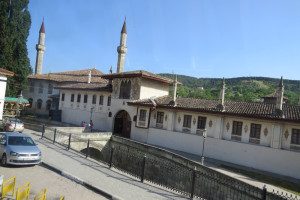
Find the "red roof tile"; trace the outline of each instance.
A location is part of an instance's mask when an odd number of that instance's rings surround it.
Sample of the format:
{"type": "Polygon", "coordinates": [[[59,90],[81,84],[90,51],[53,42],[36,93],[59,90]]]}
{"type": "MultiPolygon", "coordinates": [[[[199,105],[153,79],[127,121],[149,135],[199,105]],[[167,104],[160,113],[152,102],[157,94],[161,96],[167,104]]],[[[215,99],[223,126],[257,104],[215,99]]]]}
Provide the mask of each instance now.
{"type": "Polygon", "coordinates": [[[9,76],[14,76],[14,72],[12,72],[8,70],[1,68],[0,69],[0,75],[9,76]]]}
{"type": "MultiPolygon", "coordinates": [[[[213,113],[225,115],[240,116],[255,118],[264,119],[273,119],[296,122],[300,122],[300,106],[295,106],[283,104],[283,117],[276,112],[276,105],[272,104],[257,102],[239,102],[229,101],[225,102],[225,111],[219,110],[218,106],[221,102],[214,100],[209,100],[189,98],[177,98],[176,103],[178,104],[174,107],[172,103],[172,98],[168,96],[165,96],[154,99],[157,108],[163,108],[183,110],[193,111],[200,112],[213,113]]],[[[128,102],[128,105],[133,105],[154,106],[150,99],[145,100],[137,100],[132,102],[128,102]]]]}
{"type": "Polygon", "coordinates": [[[124,78],[141,77],[147,79],[148,79],[164,83],[171,84],[173,83],[173,80],[165,77],[163,77],[159,75],[153,74],[153,73],[142,70],[139,70],[135,71],[131,71],[119,73],[108,74],[102,75],[102,78],[109,79],[120,78],[124,78]]]}
{"type": "Polygon", "coordinates": [[[87,83],[88,81],[88,77],[90,70],[91,72],[91,83],[107,83],[107,80],[101,78],[102,72],[96,69],[84,69],[86,70],[81,70],[69,71],[53,73],[43,74],[37,74],[29,75],[28,77],[29,79],[33,79],[48,80],[62,83],[67,82],[71,82],[73,83],[78,82],[87,83]]]}

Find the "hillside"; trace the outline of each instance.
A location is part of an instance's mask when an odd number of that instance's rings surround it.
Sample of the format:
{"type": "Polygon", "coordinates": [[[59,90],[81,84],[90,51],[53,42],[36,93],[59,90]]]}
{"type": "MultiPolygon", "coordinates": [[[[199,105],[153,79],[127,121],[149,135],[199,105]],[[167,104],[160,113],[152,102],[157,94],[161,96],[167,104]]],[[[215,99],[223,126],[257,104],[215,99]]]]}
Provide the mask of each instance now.
{"type": "MultiPolygon", "coordinates": [[[[226,79],[226,99],[230,100],[241,101],[258,101],[264,96],[272,94],[275,90],[279,82],[279,79],[264,77],[239,77],[237,78],[232,78],[226,79]]],[[[218,99],[219,97],[222,79],[218,78],[199,78],[182,75],[178,75],[178,80],[183,84],[178,87],[178,96],[184,97],[188,97],[210,99],[218,99]]],[[[289,99],[288,103],[294,105],[298,104],[300,96],[300,80],[284,80],[285,90],[285,96],[289,99]]],[[[173,78],[173,74],[159,74],[162,76],[173,78]]]]}

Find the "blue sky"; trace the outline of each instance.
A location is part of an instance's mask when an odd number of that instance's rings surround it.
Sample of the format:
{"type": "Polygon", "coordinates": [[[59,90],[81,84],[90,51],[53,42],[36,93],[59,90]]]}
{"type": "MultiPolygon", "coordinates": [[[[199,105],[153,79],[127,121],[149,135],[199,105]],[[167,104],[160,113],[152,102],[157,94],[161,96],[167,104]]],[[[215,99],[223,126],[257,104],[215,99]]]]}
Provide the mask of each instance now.
{"type": "Polygon", "coordinates": [[[157,73],[174,73],[200,77],[226,77],[255,76],[284,77],[290,79],[300,79],[300,0],[294,0],[50,0],[31,0],[29,6],[32,19],[32,23],[28,40],[28,47],[31,66],[35,65],[36,52],[35,48],[38,38],[38,32],[43,17],[45,18],[46,40],[46,50],[44,58],[43,73],[70,70],[82,69],[94,67],[107,73],[111,64],[116,71],[117,55],[116,49],[119,43],[120,33],[124,18],[126,15],[128,38],[127,42],[128,52],[126,58],[125,70],[133,70],[142,69],[157,73]]]}

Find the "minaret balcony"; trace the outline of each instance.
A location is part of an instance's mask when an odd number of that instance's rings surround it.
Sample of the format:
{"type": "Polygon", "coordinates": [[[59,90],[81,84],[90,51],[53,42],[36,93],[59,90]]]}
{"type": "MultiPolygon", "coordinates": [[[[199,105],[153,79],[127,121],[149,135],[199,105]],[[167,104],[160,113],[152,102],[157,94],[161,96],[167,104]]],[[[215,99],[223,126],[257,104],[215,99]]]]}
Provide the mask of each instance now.
{"type": "Polygon", "coordinates": [[[127,51],[127,47],[123,46],[118,46],[117,51],[118,53],[125,54],[127,51]]]}
{"type": "Polygon", "coordinates": [[[45,51],[45,46],[43,45],[37,44],[36,46],[36,50],[41,51],[45,51]]]}

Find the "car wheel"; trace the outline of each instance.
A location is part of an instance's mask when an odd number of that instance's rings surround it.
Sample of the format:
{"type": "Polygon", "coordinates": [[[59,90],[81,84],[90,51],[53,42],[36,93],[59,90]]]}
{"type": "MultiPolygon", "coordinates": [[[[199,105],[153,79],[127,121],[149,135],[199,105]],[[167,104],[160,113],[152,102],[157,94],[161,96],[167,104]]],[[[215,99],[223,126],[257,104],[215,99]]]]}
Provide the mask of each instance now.
{"type": "Polygon", "coordinates": [[[6,166],[7,164],[7,159],[6,154],[4,154],[2,155],[1,164],[2,166],[6,166]]]}

